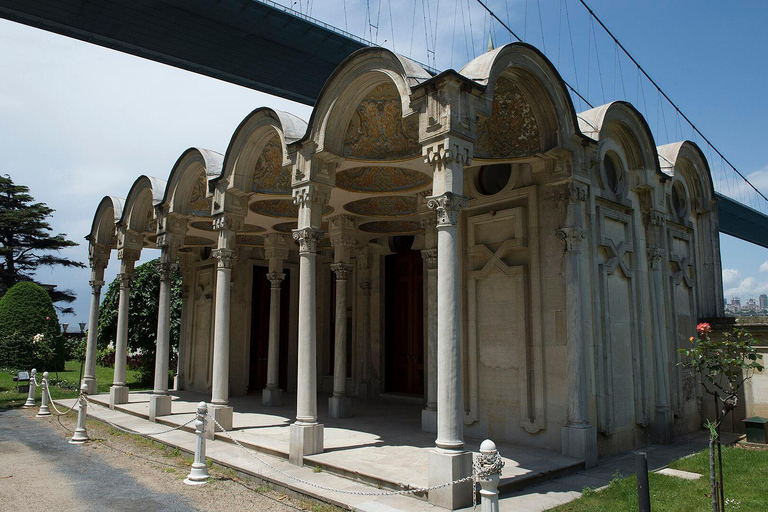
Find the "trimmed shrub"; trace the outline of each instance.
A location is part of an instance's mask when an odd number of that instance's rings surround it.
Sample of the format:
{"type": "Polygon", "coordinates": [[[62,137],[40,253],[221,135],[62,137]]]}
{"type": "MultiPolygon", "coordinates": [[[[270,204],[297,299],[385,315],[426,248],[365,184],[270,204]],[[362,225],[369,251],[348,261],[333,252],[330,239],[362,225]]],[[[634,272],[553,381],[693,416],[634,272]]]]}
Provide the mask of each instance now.
{"type": "Polygon", "coordinates": [[[20,282],[13,286],[0,300],[0,366],[17,370],[29,370],[31,365],[42,371],[63,371],[65,362],[64,345],[57,314],[49,295],[41,286],[32,282],[20,282]],[[35,335],[43,334],[43,339],[35,342],[35,335]]]}

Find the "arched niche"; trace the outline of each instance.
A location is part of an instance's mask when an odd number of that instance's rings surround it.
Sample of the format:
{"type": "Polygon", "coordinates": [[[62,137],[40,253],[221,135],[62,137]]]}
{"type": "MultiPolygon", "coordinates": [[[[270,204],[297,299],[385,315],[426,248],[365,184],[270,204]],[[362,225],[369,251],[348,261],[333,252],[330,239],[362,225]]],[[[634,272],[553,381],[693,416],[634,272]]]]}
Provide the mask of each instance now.
{"type": "Polygon", "coordinates": [[[185,216],[208,217],[212,216],[212,196],[208,188],[208,182],[220,176],[222,171],[223,155],[213,151],[195,148],[190,148],[184,152],[173,166],[162,202],[167,205],[169,213],[185,216]]]}
{"type": "Polygon", "coordinates": [[[157,221],[155,215],[155,207],[162,202],[164,196],[167,183],[159,178],[140,176],[134,183],[127,195],[122,217],[120,221],[130,230],[145,236],[155,234],[157,230],[157,221]]]}
{"type": "Polygon", "coordinates": [[[92,247],[103,247],[107,249],[114,249],[117,245],[117,239],[116,226],[122,217],[124,204],[125,200],[121,198],[106,196],[100,202],[95,213],[90,233],[87,237],[92,247]]]}

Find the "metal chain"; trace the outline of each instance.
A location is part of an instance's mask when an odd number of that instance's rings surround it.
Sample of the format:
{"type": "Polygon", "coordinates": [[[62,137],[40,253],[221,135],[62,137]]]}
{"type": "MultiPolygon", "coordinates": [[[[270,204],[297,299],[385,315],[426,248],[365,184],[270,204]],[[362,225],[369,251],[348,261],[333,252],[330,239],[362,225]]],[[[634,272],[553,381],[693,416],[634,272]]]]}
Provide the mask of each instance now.
{"type": "Polygon", "coordinates": [[[122,427],[112,422],[101,415],[94,405],[86,397],[85,399],[87,404],[91,406],[91,410],[103,421],[116,429],[127,433],[140,435],[147,438],[172,432],[180,429],[191,424],[196,420],[196,416],[187,422],[185,423],[161,432],[145,433],[122,427]]]}
{"type": "Polygon", "coordinates": [[[427,492],[431,490],[435,490],[457,484],[475,480],[474,472],[470,476],[450,482],[430,487],[418,488],[396,491],[383,491],[379,492],[365,491],[356,491],[334,488],[320,485],[294,476],[272,465],[244,446],[227,432],[215,418],[208,412],[209,417],[221,431],[227,437],[236,445],[246,452],[250,456],[269,468],[278,473],[302,484],[323,490],[345,494],[364,496],[383,496],[402,495],[423,492],[427,492]]]}
{"type": "Polygon", "coordinates": [[[59,411],[54,402],[51,396],[49,387],[47,384],[44,389],[48,396],[50,404],[59,417],[68,414],[73,411],[74,408],[79,404],[79,400],[77,398],[72,406],[65,412],[59,411]]]}

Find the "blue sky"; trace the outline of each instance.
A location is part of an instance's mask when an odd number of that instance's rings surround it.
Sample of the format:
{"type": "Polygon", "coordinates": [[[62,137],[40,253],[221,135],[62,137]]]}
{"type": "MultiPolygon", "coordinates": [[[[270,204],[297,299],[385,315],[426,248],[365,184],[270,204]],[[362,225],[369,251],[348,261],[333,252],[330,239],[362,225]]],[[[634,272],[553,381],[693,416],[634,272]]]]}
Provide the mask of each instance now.
{"type": "MultiPolygon", "coordinates": [[[[53,228],[80,242],[87,233],[97,204],[104,195],[124,196],[137,176],[144,174],[166,177],[178,156],[188,147],[196,146],[224,152],[233,130],[250,111],[262,105],[289,111],[307,119],[309,107],[0,19],[0,151],[0,173],[10,174],[17,183],[29,186],[35,198],[54,207],[53,228]]],[[[768,105],[765,98],[768,2],[663,1],[593,0],[588,2],[653,77],[743,173],[768,194],[768,156],[766,148],[768,105]]],[[[487,4],[532,44],[544,49],[566,80],[575,85],[595,105],[614,99],[626,99],[640,105],[659,144],[691,135],[667,106],[659,117],[658,98],[646,82],[641,92],[637,85],[637,74],[595,24],[593,33],[578,0],[518,0],[510,2],[491,1],[487,4]],[[595,45],[603,78],[599,77],[595,45]]],[[[377,36],[374,29],[366,30],[365,1],[341,1],[310,2],[311,15],[391,48],[440,68],[459,67],[486,48],[489,29],[497,46],[511,39],[471,0],[435,0],[391,0],[382,3],[377,36]]],[[[725,236],[721,236],[726,296],[739,295],[742,300],[768,291],[768,250],[725,236]]],[[[76,316],[66,318],[72,324],[88,318],[88,270],[41,270],[38,279],[77,291],[76,316]]],[[[85,243],[66,252],[67,256],[87,262],[85,243]]],[[[113,255],[106,277],[111,280],[118,269],[113,255]]],[[[370,1],[373,22],[380,11],[375,0],[370,1]]],[[[153,257],[155,251],[145,251],[145,259],[153,257]]],[[[306,0],[300,6],[307,12],[306,0]]]]}

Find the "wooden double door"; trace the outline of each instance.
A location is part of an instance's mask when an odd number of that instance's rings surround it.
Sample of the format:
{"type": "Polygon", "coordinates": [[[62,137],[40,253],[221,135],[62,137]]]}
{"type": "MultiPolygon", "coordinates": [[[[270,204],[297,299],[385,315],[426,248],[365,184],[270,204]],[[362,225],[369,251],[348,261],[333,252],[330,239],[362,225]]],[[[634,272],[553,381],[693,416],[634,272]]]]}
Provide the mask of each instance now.
{"type": "MultiPolygon", "coordinates": [[[[249,379],[248,392],[260,391],[266,387],[267,379],[271,285],[267,278],[268,268],[261,266],[254,266],[253,275],[250,350],[249,379]]],[[[279,359],[279,373],[278,384],[281,389],[287,389],[290,301],[290,270],[284,269],[286,277],[282,283],[281,289],[279,359]]]]}
{"type": "Polygon", "coordinates": [[[421,395],[424,393],[424,334],[423,269],[422,258],[419,251],[409,250],[386,256],[385,262],[385,388],[387,392],[421,395]]]}

